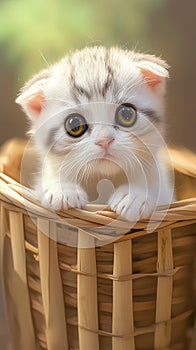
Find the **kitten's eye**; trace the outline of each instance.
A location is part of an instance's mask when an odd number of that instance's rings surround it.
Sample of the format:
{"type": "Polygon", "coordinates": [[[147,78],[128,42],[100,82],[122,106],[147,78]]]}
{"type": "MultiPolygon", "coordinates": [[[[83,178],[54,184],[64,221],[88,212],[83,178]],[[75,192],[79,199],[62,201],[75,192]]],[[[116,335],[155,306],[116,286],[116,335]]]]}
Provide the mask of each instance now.
{"type": "Polygon", "coordinates": [[[121,105],[117,108],[115,116],[115,120],[118,125],[125,127],[129,127],[133,126],[133,125],[136,121],[137,117],[137,113],[134,107],[130,104],[124,104],[122,105],[121,105]]]}
{"type": "Polygon", "coordinates": [[[81,115],[77,113],[72,113],[74,114],[70,114],[66,119],[64,125],[66,131],[70,136],[75,137],[79,137],[81,136],[87,131],[88,127],[87,123],[84,117],[81,115]]]}

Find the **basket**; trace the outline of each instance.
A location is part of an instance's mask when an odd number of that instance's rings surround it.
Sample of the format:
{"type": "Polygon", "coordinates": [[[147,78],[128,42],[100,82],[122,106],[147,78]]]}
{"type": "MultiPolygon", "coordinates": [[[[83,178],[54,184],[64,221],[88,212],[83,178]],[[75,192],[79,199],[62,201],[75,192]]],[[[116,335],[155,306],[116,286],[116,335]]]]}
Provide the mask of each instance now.
{"type": "Polygon", "coordinates": [[[157,229],[151,233],[147,231],[148,222],[144,220],[137,222],[133,228],[129,229],[126,222],[120,220],[107,208],[89,205],[84,209],[70,209],[60,213],[59,219],[51,212],[42,207],[27,189],[23,195],[24,187],[1,172],[0,179],[1,221],[1,254],[7,311],[14,350],[153,350],[187,350],[187,330],[192,326],[194,308],[192,290],[192,266],[195,249],[196,221],[196,198],[191,198],[173,203],[162,221],[159,214],[164,212],[165,208],[161,206],[155,218],[157,229]],[[72,237],[78,242],[86,242],[90,248],[61,243],[61,236],[72,237]],[[97,240],[105,239],[105,236],[114,238],[105,245],[96,245],[97,240]]]}

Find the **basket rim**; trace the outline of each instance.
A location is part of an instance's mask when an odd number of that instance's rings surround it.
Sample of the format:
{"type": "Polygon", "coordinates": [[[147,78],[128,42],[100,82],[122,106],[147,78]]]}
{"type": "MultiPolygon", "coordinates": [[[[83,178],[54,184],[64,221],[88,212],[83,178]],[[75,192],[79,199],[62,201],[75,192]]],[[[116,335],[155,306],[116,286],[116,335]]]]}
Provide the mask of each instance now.
{"type": "MultiPolygon", "coordinates": [[[[0,199],[4,204],[8,208],[26,213],[28,211],[31,215],[44,217],[50,220],[58,221],[57,216],[64,220],[66,225],[78,228],[78,224],[88,229],[89,225],[96,228],[105,225],[109,225],[114,228],[120,228],[129,231],[130,223],[121,217],[117,217],[117,214],[111,210],[108,206],[92,204],[87,204],[84,209],[72,208],[55,213],[43,207],[39,201],[35,196],[30,189],[20,184],[8,176],[1,172],[0,173],[0,199]]],[[[164,205],[157,207],[156,213],[153,214],[153,221],[157,223],[157,230],[161,230],[166,228],[183,226],[189,224],[196,223],[196,197],[192,198],[173,202],[169,207],[164,205]],[[163,219],[163,214],[165,215],[163,219]]],[[[135,223],[135,224],[132,228],[143,232],[147,230],[147,226],[149,222],[149,219],[143,219],[135,223]]]]}

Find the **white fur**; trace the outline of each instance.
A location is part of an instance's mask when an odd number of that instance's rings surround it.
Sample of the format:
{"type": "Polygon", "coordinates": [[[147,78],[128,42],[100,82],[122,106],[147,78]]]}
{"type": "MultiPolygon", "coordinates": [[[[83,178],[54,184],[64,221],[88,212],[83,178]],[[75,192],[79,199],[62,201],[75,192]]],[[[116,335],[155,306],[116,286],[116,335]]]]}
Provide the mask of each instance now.
{"type": "Polygon", "coordinates": [[[98,86],[103,86],[108,76],[108,71],[105,63],[107,50],[102,47],[94,47],[75,52],[69,59],[66,57],[56,64],[48,69],[48,76],[29,83],[17,100],[32,121],[32,127],[31,131],[42,160],[42,166],[37,181],[37,193],[43,205],[55,210],[71,207],[82,207],[88,201],[86,190],[89,194],[93,189],[88,187],[92,178],[106,178],[117,183],[116,190],[108,202],[113,210],[127,219],[133,221],[149,216],[153,211],[156,205],[167,203],[172,199],[172,191],[167,170],[159,156],[160,151],[165,145],[159,130],[149,120],[142,111],[147,109],[155,111],[159,116],[159,118],[163,118],[164,106],[163,100],[165,88],[165,79],[168,75],[165,63],[153,56],[138,54],[113,48],[109,54],[109,64],[113,71],[113,80],[104,96],[99,91],[98,86]],[[73,139],[64,131],[64,123],[66,116],[73,112],[77,112],[83,115],[91,127],[82,137],[73,139]],[[138,118],[135,124],[130,128],[115,127],[114,117],[117,106],[122,102],[133,104],[137,109],[138,118]],[[40,91],[44,94],[45,98],[40,115],[36,116],[27,103],[40,91]],[[148,85],[141,73],[141,67],[161,77],[161,83],[153,88],[148,85]],[[70,76],[74,66],[74,78],[79,86],[87,91],[90,97],[82,93],[77,95],[77,102],[73,97],[70,76]],[[96,143],[110,137],[114,138],[108,149],[108,154],[96,143]],[[55,127],[55,138],[53,144],[48,147],[47,142],[48,136],[55,127]]]}

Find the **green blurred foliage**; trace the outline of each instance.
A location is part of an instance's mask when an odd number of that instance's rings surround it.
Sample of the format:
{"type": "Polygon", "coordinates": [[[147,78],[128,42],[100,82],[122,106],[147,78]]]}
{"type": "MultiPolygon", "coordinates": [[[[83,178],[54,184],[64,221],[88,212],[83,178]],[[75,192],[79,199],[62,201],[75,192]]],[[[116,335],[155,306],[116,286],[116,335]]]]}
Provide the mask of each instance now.
{"type": "Polygon", "coordinates": [[[52,59],[57,57],[65,50],[72,47],[76,47],[83,38],[85,32],[88,32],[92,26],[91,5],[84,2],[76,1],[50,0],[46,2],[38,0],[16,0],[10,1],[8,0],[1,4],[0,9],[0,44],[3,48],[4,54],[10,63],[20,67],[21,73],[25,75],[37,68],[42,64],[43,66],[41,55],[45,56],[52,59]]]}
{"type": "Polygon", "coordinates": [[[142,46],[148,47],[148,34],[147,36],[148,29],[151,25],[150,21],[151,15],[155,13],[159,8],[163,8],[167,4],[168,0],[100,0],[96,3],[97,11],[99,7],[103,10],[102,12],[98,11],[98,16],[101,21],[103,25],[99,29],[99,34],[101,37],[101,39],[108,41],[108,43],[113,45],[117,44],[121,46],[125,46],[129,48],[134,48],[134,46],[140,45],[142,42],[142,46]]]}
{"type": "Polygon", "coordinates": [[[0,49],[4,58],[9,65],[13,66],[16,73],[20,79],[25,79],[36,71],[45,66],[47,62],[51,63],[71,49],[79,48],[91,44],[118,45],[129,48],[134,48],[139,43],[139,50],[149,48],[146,33],[150,23],[150,17],[160,6],[164,7],[168,0],[102,0],[98,1],[82,0],[49,0],[45,1],[35,0],[1,0],[0,7],[0,49]]]}

